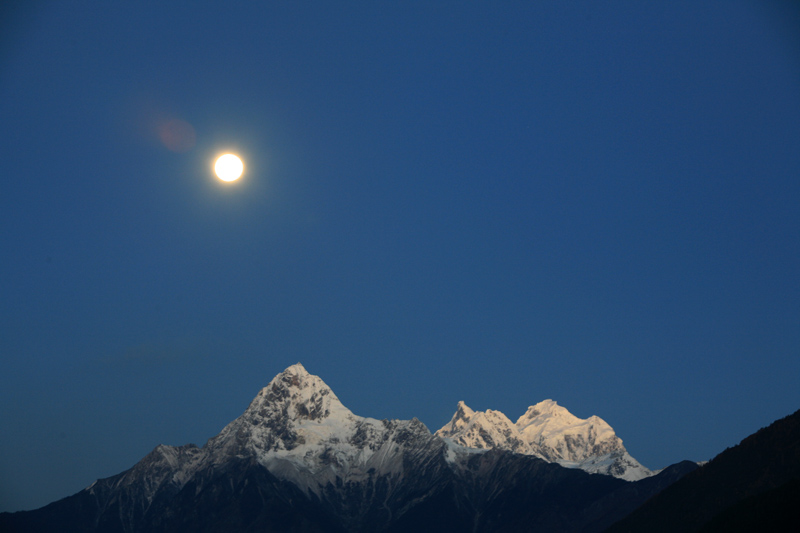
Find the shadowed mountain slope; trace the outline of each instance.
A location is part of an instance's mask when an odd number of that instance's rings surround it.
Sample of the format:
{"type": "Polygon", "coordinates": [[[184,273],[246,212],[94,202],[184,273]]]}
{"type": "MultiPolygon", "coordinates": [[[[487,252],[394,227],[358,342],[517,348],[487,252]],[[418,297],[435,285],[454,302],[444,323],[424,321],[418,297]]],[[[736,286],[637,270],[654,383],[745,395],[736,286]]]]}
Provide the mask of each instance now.
{"type": "Polygon", "coordinates": [[[796,531],[800,521],[796,510],[799,505],[797,484],[800,479],[800,410],[743,439],[740,444],[721,453],[707,464],[681,479],[616,525],[609,529],[609,533],[638,532],[693,532],[707,526],[707,531],[720,531],[732,523],[738,527],[753,523],[762,524],[754,529],[737,529],[752,531],[756,530],[771,531],[776,530],[762,527],[770,520],[782,521],[782,515],[790,522],[791,531],[796,531]]]}

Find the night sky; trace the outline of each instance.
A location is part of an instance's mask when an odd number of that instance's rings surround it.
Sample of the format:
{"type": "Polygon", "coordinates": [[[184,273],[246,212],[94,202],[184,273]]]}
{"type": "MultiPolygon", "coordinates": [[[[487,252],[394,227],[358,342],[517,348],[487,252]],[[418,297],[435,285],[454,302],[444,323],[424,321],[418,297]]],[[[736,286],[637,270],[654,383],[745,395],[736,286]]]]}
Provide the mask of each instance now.
{"type": "Polygon", "coordinates": [[[497,409],[515,421],[532,404],[551,397],[581,418],[596,414],[610,423],[635,458],[654,470],[685,459],[705,461],[760,428],[800,408],[800,8],[795,1],[670,1],[656,2],[208,2],[17,2],[0,9],[0,442],[0,511],[37,508],[131,467],[157,445],[203,444],[237,416],[275,375],[298,361],[325,381],[355,415],[422,420],[433,432],[450,420],[460,399],[476,410],[497,409]],[[240,154],[247,166],[241,180],[225,185],[212,174],[212,159],[227,150],[240,154]]]}

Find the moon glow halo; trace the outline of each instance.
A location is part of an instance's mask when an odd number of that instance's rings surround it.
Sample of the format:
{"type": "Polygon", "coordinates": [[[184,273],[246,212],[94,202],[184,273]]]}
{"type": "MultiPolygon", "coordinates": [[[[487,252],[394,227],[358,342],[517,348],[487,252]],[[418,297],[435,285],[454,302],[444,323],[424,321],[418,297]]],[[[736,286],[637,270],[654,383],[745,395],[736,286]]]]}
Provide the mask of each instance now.
{"type": "Polygon", "coordinates": [[[242,175],[244,168],[243,163],[239,157],[233,154],[228,153],[221,156],[215,161],[214,169],[216,174],[222,181],[231,182],[237,180],[242,175]]]}

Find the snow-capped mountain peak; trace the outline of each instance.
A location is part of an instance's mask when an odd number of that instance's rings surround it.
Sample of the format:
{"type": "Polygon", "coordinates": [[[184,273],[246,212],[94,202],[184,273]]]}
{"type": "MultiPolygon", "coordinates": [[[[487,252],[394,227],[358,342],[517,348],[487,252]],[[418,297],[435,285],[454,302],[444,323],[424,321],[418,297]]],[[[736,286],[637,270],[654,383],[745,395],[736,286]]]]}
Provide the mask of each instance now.
{"type": "Polygon", "coordinates": [[[551,461],[561,460],[579,462],[591,457],[600,456],[622,448],[622,441],[616,435],[610,425],[596,415],[586,419],[580,419],[552,400],[546,400],[528,408],[525,414],[519,418],[516,424],[525,441],[538,448],[545,458],[551,461]]]}
{"type": "Polygon", "coordinates": [[[520,437],[513,423],[502,413],[498,411],[490,410],[483,412],[476,412],[469,408],[464,402],[460,401],[457,406],[457,410],[451,421],[438,431],[436,435],[444,438],[448,438],[456,444],[471,448],[486,449],[499,448],[522,454],[531,454],[529,447],[520,437]]]}
{"type": "Polygon", "coordinates": [[[457,410],[451,421],[435,434],[461,446],[479,449],[496,448],[534,456],[572,468],[579,468],[592,473],[602,473],[628,480],[640,479],[653,474],[629,455],[609,424],[597,416],[580,419],[549,398],[530,407],[514,424],[500,411],[475,412],[460,401],[457,410]]]}
{"type": "Polygon", "coordinates": [[[330,388],[318,376],[310,375],[301,364],[297,362],[273,378],[269,384],[260,391],[243,414],[225,427],[219,435],[210,440],[208,446],[212,449],[223,448],[229,452],[252,454],[259,456],[273,452],[289,451],[304,445],[313,445],[332,438],[338,433],[355,424],[360,419],[342,404],[330,388]]]}
{"type": "Polygon", "coordinates": [[[289,367],[273,379],[268,386],[261,390],[251,404],[247,411],[251,412],[255,411],[257,416],[272,416],[277,415],[298,421],[305,420],[320,422],[324,419],[331,417],[339,419],[354,416],[350,410],[345,407],[331,389],[318,376],[310,375],[301,364],[298,363],[289,367]]]}
{"type": "Polygon", "coordinates": [[[544,416],[573,419],[578,418],[573,415],[565,408],[561,406],[555,401],[551,399],[547,399],[529,407],[525,414],[520,417],[517,422],[517,426],[526,420],[532,420],[544,416]]]}
{"type": "Polygon", "coordinates": [[[290,481],[305,491],[317,493],[327,484],[339,479],[352,481],[379,474],[401,475],[403,468],[403,455],[407,450],[426,445],[434,438],[428,429],[418,420],[378,420],[355,415],[342,404],[330,388],[317,376],[309,374],[299,362],[281,372],[258,394],[244,413],[228,425],[204,447],[213,463],[218,462],[217,457],[243,456],[251,457],[280,478],[290,481]]]}
{"type": "Polygon", "coordinates": [[[463,401],[459,401],[457,405],[457,409],[450,422],[443,427],[440,431],[442,432],[455,433],[464,431],[469,426],[474,423],[474,419],[475,411],[468,407],[463,401]]]}

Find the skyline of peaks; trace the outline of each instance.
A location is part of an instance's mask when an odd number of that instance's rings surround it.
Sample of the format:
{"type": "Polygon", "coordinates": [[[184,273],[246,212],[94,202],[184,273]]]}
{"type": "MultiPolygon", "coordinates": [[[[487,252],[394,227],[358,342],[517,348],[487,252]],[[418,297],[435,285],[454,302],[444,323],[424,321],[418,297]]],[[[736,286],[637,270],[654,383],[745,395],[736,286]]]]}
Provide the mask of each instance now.
{"type": "Polygon", "coordinates": [[[588,472],[605,474],[631,481],[651,476],[656,473],[642,465],[628,453],[622,442],[608,423],[596,415],[581,420],[550,398],[529,407],[525,413],[514,423],[504,414],[496,410],[474,411],[462,401],[458,402],[457,409],[450,422],[437,431],[436,435],[468,448],[487,449],[497,448],[521,454],[530,455],[571,468],[579,468],[588,472]]]}
{"type": "Polygon", "coordinates": [[[82,491],[35,511],[0,515],[0,529],[8,525],[10,531],[47,531],[61,529],[96,531],[199,531],[240,530],[244,524],[260,524],[259,529],[287,531],[412,531],[424,525],[445,524],[444,531],[487,530],[585,531],[599,533],[699,466],[687,460],[653,473],[630,456],[611,427],[597,415],[582,420],[550,399],[531,405],[515,424],[499,410],[474,411],[462,400],[449,423],[433,434],[420,420],[380,420],[355,415],[344,406],[324,381],[297,363],[278,374],[259,392],[244,412],[203,445],[157,446],[131,468],[112,477],[99,479],[82,491]]]}
{"type": "Polygon", "coordinates": [[[241,453],[245,450],[255,454],[262,463],[288,459],[312,470],[320,468],[314,458],[325,455],[326,449],[336,449],[342,464],[363,464],[370,454],[353,444],[374,440],[385,443],[388,429],[405,425],[460,446],[477,450],[499,449],[535,457],[570,468],[577,468],[593,473],[600,473],[631,481],[650,476],[654,473],[631,457],[614,431],[605,421],[596,416],[580,419],[551,399],[531,405],[515,424],[501,411],[489,410],[476,412],[460,400],[455,414],[448,424],[433,433],[415,418],[411,420],[380,420],[356,415],[343,405],[331,388],[318,376],[312,374],[300,363],[295,363],[274,377],[266,387],[262,388],[244,413],[207,442],[209,449],[223,448],[241,453]]]}

